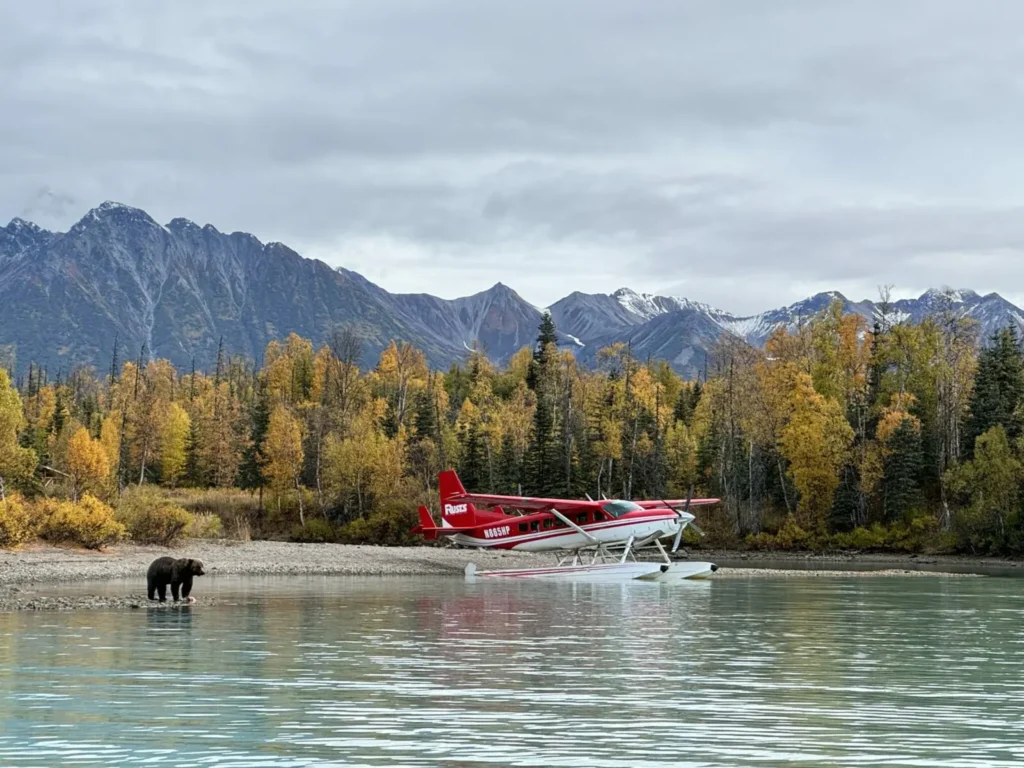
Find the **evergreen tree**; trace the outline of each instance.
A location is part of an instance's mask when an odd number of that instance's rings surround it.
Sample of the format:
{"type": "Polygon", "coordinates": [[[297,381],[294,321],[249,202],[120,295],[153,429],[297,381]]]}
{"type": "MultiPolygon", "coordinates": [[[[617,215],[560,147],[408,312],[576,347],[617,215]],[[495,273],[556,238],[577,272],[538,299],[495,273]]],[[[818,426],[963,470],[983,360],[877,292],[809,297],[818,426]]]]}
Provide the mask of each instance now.
{"type": "Polygon", "coordinates": [[[508,495],[520,495],[522,481],[521,462],[516,450],[512,435],[506,432],[503,437],[496,475],[496,493],[508,495]]]}
{"type": "Polygon", "coordinates": [[[415,421],[417,438],[421,440],[426,439],[434,439],[437,433],[436,407],[431,386],[432,377],[428,382],[427,388],[418,393],[415,402],[416,417],[415,421]]]}
{"type": "Polygon", "coordinates": [[[674,420],[683,423],[690,427],[692,423],[693,410],[695,406],[692,394],[694,387],[691,387],[682,389],[677,400],[673,413],[674,420]]]}
{"type": "Polygon", "coordinates": [[[49,429],[50,434],[56,436],[60,435],[69,416],[68,409],[65,400],[63,388],[58,387],[56,390],[54,411],[50,422],[49,429]]]}
{"type": "Polygon", "coordinates": [[[238,481],[239,487],[246,490],[259,491],[261,508],[263,490],[267,483],[265,470],[266,466],[265,446],[270,420],[270,404],[269,393],[265,381],[257,381],[256,391],[251,413],[251,421],[250,440],[244,451],[239,471],[238,481]]]}
{"type": "Polygon", "coordinates": [[[560,447],[556,434],[555,391],[557,372],[555,368],[557,361],[554,355],[556,336],[555,326],[549,313],[545,313],[540,324],[536,347],[527,378],[527,386],[535,392],[536,399],[531,440],[527,455],[526,468],[528,493],[541,496],[550,495],[556,491],[565,475],[559,463],[560,447]]]}
{"type": "Polygon", "coordinates": [[[884,492],[884,513],[886,521],[891,523],[900,520],[913,506],[919,500],[919,490],[918,477],[923,464],[920,433],[913,419],[906,417],[887,439],[886,444],[888,451],[884,464],[883,488],[884,492]]]}
{"type": "Polygon", "coordinates": [[[186,457],[184,475],[185,483],[191,487],[205,487],[206,483],[202,475],[200,453],[201,448],[199,440],[198,427],[198,419],[192,419],[186,443],[186,457]]]}
{"type": "Polygon", "coordinates": [[[847,463],[840,472],[840,483],[836,490],[829,520],[829,528],[834,531],[849,531],[856,527],[860,514],[860,508],[862,497],[859,486],[860,477],[856,466],[847,463]]]}
{"type": "Polygon", "coordinates": [[[448,395],[448,401],[453,409],[457,410],[465,400],[469,397],[471,385],[469,374],[458,365],[453,363],[448,372],[444,377],[444,387],[448,395]]]}
{"type": "Polygon", "coordinates": [[[972,456],[975,439],[997,425],[1002,426],[1011,442],[1022,434],[1022,414],[1020,409],[1024,395],[1024,370],[1020,346],[1015,329],[1011,326],[993,334],[988,345],[980,351],[974,389],[970,402],[970,415],[966,430],[966,453],[972,456]]]}
{"type": "Polygon", "coordinates": [[[464,486],[471,492],[486,492],[490,490],[489,476],[483,439],[476,423],[471,423],[465,432],[462,461],[460,465],[459,474],[464,486]]]}

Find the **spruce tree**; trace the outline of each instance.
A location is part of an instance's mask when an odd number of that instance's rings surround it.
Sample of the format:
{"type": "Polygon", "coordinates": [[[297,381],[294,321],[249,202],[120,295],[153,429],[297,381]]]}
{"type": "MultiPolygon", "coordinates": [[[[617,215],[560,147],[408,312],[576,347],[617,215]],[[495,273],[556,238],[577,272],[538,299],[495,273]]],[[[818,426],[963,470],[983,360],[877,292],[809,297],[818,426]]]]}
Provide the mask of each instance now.
{"type": "Polygon", "coordinates": [[[701,381],[696,380],[690,394],[691,403],[690,408],[691,412],[695,411],[701,400],[703,392],[703,387],[701,381]]]}
{"type": "Polygon", "coordinates": [[[967,444],[965,448],[968,455],[973,455],[973,448],[976,438],[996,425],[1002,426],[1011,442],[1022,434],[1022,419],[1021,406],[1024,399],[1024,362],[1015,328],[1011,326],[994,333],[990,339],[990,344],[980,351],[974,389],[970,401],[970,414],[966,431],[967,444]]]}
{"type": "Polygon", "coordinates": [[[415,423],[417,440],[434,439],[437,432],[437,423],[435,411],[435,403],[430,381],[428,379],[428,387],[417,394],[415,401],[416,418],[415,423]]]}
{"type": "Polygon", "coordinates": [[[266,383],[258,380],[251,415],[250,441],[244,451],[239,471],[238,482],[240,488],[252,491],[258,490],[260,494],[260,503],[262,508],[262,492],[266,484],[264,447],[269,426],[270,414],[270,403],[266,383]]]}
{"type": "Polygon", "coordinates": [[[477,425],[473,422],[465,431],[463,443],[463,457],[459,470],[459,474],[465,488],[471,492],[486,492],[490,490],[489,475],[487,464],[484,444],[477,425]]]}
{"type": "Polygon", "coordinates": [[[829,517],[829,530],[846,532],[851,530],[858,524],[860,513],[861,494],[859,485],[860,481],[860,474],[856,466],[852,464],[847,464],[840,471],[840,482],[834,495],[832,507],[829,517]]]}
{"type": "Polygon", "coordinates": [[[884,492],[884,512],[886,521],[890,523],[901,520],[919,499],[918,475],[923,465],[921,436],[912,419],[906,418],[892,433],[886,442],[888,452],[884,464],[883,486],[884,492]]]}
{"type": "Polygon", "coordinates": [[[673,413],[674,420],[690,426],[692,422],[693,408],[692,387],[684,387],[681,391],[677,400],[673,413]]]}
{"type": "Polygon", "coordinates": [[[549,313],[545,313],[540,324],[534,356],[527,377],[527,385],[536,394],[536,402],[531,440],[526,460],[527,488],[530,494],[543,496],[552,494],[562,483],[565,473],[559,463],[561,453],[556,433],[555,400],[556,372],[555,367],[557,360],[553,355],[556,333],[553,321],[549,313]]]}
{"type": "Polygon", "coordinates": [[[522,483],[521,460],[517,453],[511,432],[506,432],[503,438],[498,462],[495,480],[496,484],[495,493],[510,495],[520,495],[522,483]]]}
{"type": "Polygon", "coordinates": [[[191,420],[190,430],[186,442],[185,482],[190,487],[204,487],[205,483],[201,475],[199,451],[198,419],[191,420]]]}
{"type": "Polygon", "coordinates": [[[62,388],[57,387],[55,395],[55,401],[54,410],[50,421],[49,428],[49,433],[55,436],[60,435],[69,416],[68,410],[66,406],[62,388]]]}

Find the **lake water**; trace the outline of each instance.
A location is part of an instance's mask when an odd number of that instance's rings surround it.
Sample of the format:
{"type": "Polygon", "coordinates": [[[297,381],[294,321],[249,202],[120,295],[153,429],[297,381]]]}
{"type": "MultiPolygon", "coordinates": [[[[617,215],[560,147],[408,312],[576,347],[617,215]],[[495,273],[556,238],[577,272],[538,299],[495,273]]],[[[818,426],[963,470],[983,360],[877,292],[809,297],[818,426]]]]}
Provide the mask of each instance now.
{"type": "MultiPolygon", "coordinates": [[[[827,578],[729,579],[678,586],[467,583],[457,578],[214,578],[199,579],[195,594],[217,598],[217,605],[162,611],[0,614],[0,765],[323,766],[564,766],[641,768],[659,766],[1022,766],[1024,756],[1024,581],[1004,578],[827,578]]],[[[115,584],[104,588],[124,594],[129,587],[115,584]]]]}

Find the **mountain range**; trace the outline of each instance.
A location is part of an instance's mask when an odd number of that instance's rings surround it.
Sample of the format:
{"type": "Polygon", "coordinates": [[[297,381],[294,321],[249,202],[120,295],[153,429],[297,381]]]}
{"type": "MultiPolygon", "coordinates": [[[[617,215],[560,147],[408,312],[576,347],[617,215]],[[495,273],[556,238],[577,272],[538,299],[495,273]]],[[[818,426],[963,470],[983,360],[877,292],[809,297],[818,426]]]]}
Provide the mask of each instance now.
{"type": "MultiPolygon", "coordinates": [[[[18,217],[0,229],[0,364],[24,370],[32,361],[54,371],[82,364],[107,367],[117,338],[120,357],[166,358],[181,368],[211,368],[222,338],[225,351],[259,360],[267,343],[293,332],[321,343],[337,328],[349,326],[362,338],[364,366],[372,363],[391,339],[408,341],[424,351],[433,367],[448,367],[478,345],[498,364],[535,339],[542,312],[502,283],[472,296],[448,300],[425,294],[392,294],[356,273],[303,257],[280,242],[263,243],[249,233],[225,233],[178,217],[163,226],[141,209],[106,201],[63,233],[50,232],[18,217]]],[[[839,299],[847,312],[856,312],[871,320],[881,311],[874,301],[853,302],[836,292],[821,293],[791,305],[750,316],[739,316],[684,298],[642,294],[623,288],[611,294],[572,293],[548,307],[559,331],[559,344],[591,363],[602,346],[628,340],[636,357],[666,359],[684,376],[699,374],[716,342],[726,332],[759,347],[775,328],[809,317],[839,299]]],[[[918,298],[894,301],[887,310],[896,321],[917,321],[945,306],[978,319],[983,335],[1008,324],[1024,325],[1024,312],[997,294],[930,290],[918,298]]]]}

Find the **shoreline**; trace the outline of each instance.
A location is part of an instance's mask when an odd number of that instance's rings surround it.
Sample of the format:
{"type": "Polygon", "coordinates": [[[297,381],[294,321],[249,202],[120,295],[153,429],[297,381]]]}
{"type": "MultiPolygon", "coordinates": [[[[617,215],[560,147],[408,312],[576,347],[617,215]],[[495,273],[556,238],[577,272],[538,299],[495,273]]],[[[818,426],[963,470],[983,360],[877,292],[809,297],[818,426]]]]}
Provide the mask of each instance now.
{"type": "MultiPolygon", "coordinates": [[[[259,576],[322,575],[376,576],[461,575],[467,563],[474,562],[481,570],[552,565],[551,553],[523,553],[504,550],[472,550],[443,547],[384,547],[369,545],[311,544],[269,541],[246,542],[195,540],[176,547],[121,545],[99,552],[38,545],[15,551],[0,550],[0,611],[23,610],[69,610],[79,608],[174,608],[145,600],[145,572],[152,560],[163,555],[203,559],[208,574],[259,576]],[[123,597],[46,595],[46,586],[72,582],[120,580],[138,579],[138,594],[123,597]]],[[[994,572],[1024,572],[1021,561],[934,555],[851,554],[820,555],[797,553],[689,550],[686,559],[711,561],[721,566],[713,578],[798,577],[968,576],[994,572]]],[[[212,601],[199,599],[198,606],[212,601]]]]}

